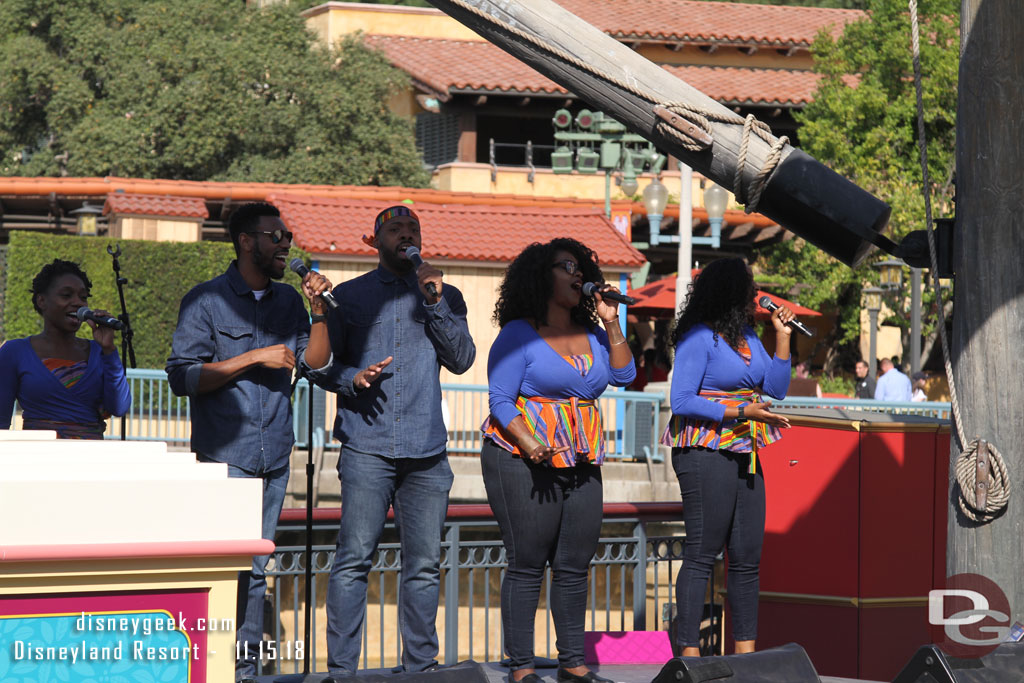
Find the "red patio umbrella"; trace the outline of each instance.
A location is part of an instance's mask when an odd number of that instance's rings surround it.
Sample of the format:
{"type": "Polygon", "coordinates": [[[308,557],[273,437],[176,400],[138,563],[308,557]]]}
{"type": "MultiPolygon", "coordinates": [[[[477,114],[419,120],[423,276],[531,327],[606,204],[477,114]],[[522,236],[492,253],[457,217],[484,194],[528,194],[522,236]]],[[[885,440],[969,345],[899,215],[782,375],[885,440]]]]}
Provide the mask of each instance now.
{"type": "MultiPolygon", "coordinates": [[[[673,276],[652,282],[628,292],[629,296],[636,298],[638,303],[629,307],[629,313],[634,315],[658,318],[672,318],[675,314],[675,302],[676,278],[673,276]]],[[[757,290],[755,297],[755,302],[763,296],[769,296],[776,304],[789,307],[798,317],[821,316],[821,313],[787,300],[776,295],[757,290]]],[[[757,304],[754,316],[759,319],[766,319],[770,317],[771,313],[757,304]]],[[[700,271],[696,271],[692,274],[695,278],[700,271]]]]}

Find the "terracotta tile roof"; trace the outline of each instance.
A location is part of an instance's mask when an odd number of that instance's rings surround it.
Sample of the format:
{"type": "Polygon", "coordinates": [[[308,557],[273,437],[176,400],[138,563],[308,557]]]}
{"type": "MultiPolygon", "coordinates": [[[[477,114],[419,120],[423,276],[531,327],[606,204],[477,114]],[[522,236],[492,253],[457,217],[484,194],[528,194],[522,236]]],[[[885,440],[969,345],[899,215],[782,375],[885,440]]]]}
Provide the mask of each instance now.
{"type": "Polygon", "coordinates": [[[205,219],[209,217],[205,201],[198,197],[187,197],[163,195],[135,194],[115,192],[107,195],[103,210],[104,215],[109,213],[178,217],[187,217],[205,219]]]}
{"type": "MultiPolygon", "coordinates": [[[[640,267],[645,260],[597,209],[559,208],[532,208],[520,206],[416,203],[412,206],[420,217],[423,234],[423,257],[451,260],[509,262],[529,243],[570,235],[582,241],[597,252],[603,265],[640,267]]],[[[286,224],[294,233],[297,245],[311,252],[377,257],[377,252],[362,242],[361,235],[371,233],[375,216],[392,201],[307,196],[275,192],[266,198],[279,209],[286,224]]]]}
{"type": "MultiPolygon", "coordinates": [[[[383,52],[391,63],[408,74],[418,84],[446,99],[457,91],[562,94],[568,91],[517,59],[490,43],[377,35],[367,37],[367,43],[383,52]]],[[[809,102],[819,78],[817,74],[808,71],[777,69],[752,69],[735,67],[683,66],[672,65],[663,67],[715,101],[730,105],[753,104],[801,106],[809,102]]]]}
{"type": "Polygon", "coordinates": [[[783,6],[741,4],[721,2],[703,2],[692,0],[555,0],[558,4],[602,30],[617,38],[634,38],[673,41],[716,42],[785,46],[810,44],[819,30],[831,26],[834,34],[846,24],[867,16],[863,11],[783,6]]]}

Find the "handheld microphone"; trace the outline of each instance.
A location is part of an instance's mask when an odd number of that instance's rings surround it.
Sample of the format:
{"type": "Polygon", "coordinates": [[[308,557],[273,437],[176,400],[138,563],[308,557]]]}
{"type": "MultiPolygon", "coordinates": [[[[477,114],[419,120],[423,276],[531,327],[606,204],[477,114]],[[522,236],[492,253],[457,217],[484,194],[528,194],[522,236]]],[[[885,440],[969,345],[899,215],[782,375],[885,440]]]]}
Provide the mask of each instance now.
{"type": "MultiPolygon", "coordinates": [[[[289,266],[291,270],[303,278],[310,272],[300,258],[296,257],[290,261],[289,266]]],[[[319,297],[332,309],[338,309],[338,304],[329,290],[320,294],[319,297]]]]}
{"type": "MultiPolygon", "coordinates": [[[[414,246],[408,246],[405,250],[405,254],[412,263],[415,269],[418,269],[424,262],[420,254],[419,249],[414,246]]],[[[434,282],[428,282],[426,285],[427,290],[434,298],[438,298],[438,294],[434,282]]]]}
{"type": "MultiPolygon", "coordinates": [[[[794,319],[785,324],[809,337],[813,337],[813,332],[795,319],[794,319]]],[[[771,312],[772,312],[780,307],[767,296],[761,296],[757,303],[763,308],[771,312]]]]}
{"type": "Polygon", "coordinates": [[[633,305],[638,302],[635,298],[613,291],[600,291],[601,285],[590,282],[582,284],[582,291],[584,295],[591,297],[596,293],[600,294],[603,299],[629,305],[633,305]]]}
{"type": "Polygon", "coordinates": [[[97,324],[97,325],[117,330],[122,330],[124,325],[121,321],[113,317],[99,315],[85,305],[76,311],[76,317],[81,321],[90,320],[97,324]]]}

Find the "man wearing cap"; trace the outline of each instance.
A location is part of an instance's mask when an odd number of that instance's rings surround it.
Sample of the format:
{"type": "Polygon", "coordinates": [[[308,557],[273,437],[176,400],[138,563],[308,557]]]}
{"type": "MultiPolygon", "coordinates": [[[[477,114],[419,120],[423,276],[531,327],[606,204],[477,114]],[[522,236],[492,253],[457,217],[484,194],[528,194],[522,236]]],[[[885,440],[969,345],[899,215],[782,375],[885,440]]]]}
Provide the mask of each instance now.
{"type": "Polygon", "coordinates": [[[332,368],[314,378],[321,387],[338,393],[338,411],[333,434],[343,444],[338,466],[342,493],[342,515],[327,597],[328,668],[333,678],[355,673],[360,652],[369,569],[389,510],[393,505],[402,561],[398,611],[403,644],[402,665],[407,673],[423,671],[437,665],[438,641],[435,624],[439,595],[441,538],[453,476],[446,453],[447,432],[441,417],[440,367],[461,375],[474,363],[476,350],[467,325],[467,307],[459,290],[443,281],[441,271],[426,262],[415,269],[405,250],[422,244],[418,217],[406,204],[387,208],[376,217],[373,237],[362,238],[379,252],[377,269],[339,285],[332,292],[340,307],[328,322],[333,359],[332,368]]]}

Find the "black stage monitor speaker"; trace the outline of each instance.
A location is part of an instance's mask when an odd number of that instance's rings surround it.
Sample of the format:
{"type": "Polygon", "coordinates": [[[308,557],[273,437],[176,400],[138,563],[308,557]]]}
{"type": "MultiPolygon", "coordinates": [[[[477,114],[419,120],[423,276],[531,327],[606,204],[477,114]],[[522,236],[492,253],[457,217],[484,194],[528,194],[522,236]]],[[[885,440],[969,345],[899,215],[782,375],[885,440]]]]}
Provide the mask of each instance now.
{"type": "Polygon", "coordinates": [[[715,657],[677,657],[667,663],[652,683],[702,683],[706,682],[737,683],[820,683],[820,679],[804,649],[795,643],[752,653],[715,657]]]}
{"type": "Polygon", "coordinates": [[[383,674],[377,673],[361,673],[356,676],[329,678],[320,673],[319,681],[335,680],[356,683],[488,683],[487,673],[482,665],[472,660],[466,660],[453,665],[442,666],[424,672],[412,673],[383,674]]]}
{"type": "Polygon", "coordinates": [[[935,644],[921,647],[894,680],[893,683],[1021,683],[1024,679],[1024,643],[1004,643],[988,654],[980,658],[958,658],[946,655],[935,644]]]}

